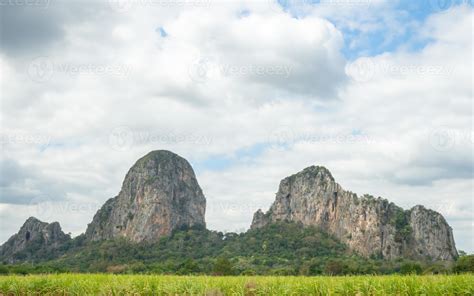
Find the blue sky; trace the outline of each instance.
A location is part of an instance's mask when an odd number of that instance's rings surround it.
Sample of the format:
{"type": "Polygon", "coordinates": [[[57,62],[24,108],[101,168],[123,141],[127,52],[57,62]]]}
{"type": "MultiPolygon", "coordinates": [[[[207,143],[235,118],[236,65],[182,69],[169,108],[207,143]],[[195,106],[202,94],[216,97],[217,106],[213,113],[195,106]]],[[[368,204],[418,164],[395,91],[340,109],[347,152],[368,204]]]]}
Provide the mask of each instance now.
{"type": "MultiPolygon", "coordinates": [[[[362,57],[369,57],[387,53],[391,53],[401,49],[413,53],[419,52],[434,40],[420,35],[420,30],[429,16],[446,13],[458,6],[465,4],[472,6],[471,1],[461,0],[423,0],[419,1],[401,0],[394,1],[382,1],[380,12],[385,13],[375,17],[380,26],[368,33],[357,29],[350,30],[346,24],[347,19],[342,20],[337,17],[327,17],[343,34],[344,40],[344,45],[341,51],[348,61],[352,61],[362,57]],[[384,24],[384,19],[388,16],[395,17],[399,25],[405,25],[402,30],[384,24]],[[354,47],[350,46],[352,41],[364,40],[354,47]]],[[[249,162],[257,160],[259,155],[266,149],[273,147],[275,143],[266,142],[254,144],[250,147],[239,149],[230,154],[212,155],[207,159],[199,161],[196,165],[199,170],[214,170],[218,171],[227,169],[244,161],[249,162]]],[[[321,0],[278,0],[277,3],[281,6],[282,10],[296,18],[303,18],[308,15],[308,10],[300,8],[310,6],[317,7],[321,4],[321,0]]],[[[367,9],[368,15],[371,5],[370,0],[356,0],[354,2],[360,4],[363,9],[367,9]]],[[[249,16],[252,12],[248,9],[244,9],[239,12],[240,17],[249,16]]],[[[161,36],[166,36],[164,29],[160,27],[161,36]]],[[[323,3],[331,2],[323,0],[323,3]]]]}

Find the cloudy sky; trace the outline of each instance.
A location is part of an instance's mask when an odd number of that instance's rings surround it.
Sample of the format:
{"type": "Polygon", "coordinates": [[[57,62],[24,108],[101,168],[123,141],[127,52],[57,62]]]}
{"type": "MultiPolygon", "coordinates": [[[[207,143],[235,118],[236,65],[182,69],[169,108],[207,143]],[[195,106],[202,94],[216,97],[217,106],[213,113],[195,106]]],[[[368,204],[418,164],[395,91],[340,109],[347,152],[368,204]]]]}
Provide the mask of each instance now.
{"type": "Polygon", "coordinates": [[[467,0],[382,1],[378,0],[289,0],[285,1],[149,0],[74,1],[42,0],[1,0],[0,73],[1,119],[0,242],[15,233],[30,215],[49,222],[58,220],[65,231],[76,235],[83,232],[97,209],[109,198],[117,194],[128,168],[140,157],[154,149],[170,149],[191,161],[207,199],[207,224],[210,229],[225,231],[243,231],[249,227],[253,213],[259,208],[269,209],[281,179],[314,164],[326,166],[344,188],[360,194],[368,193],[386,198],[406,208],[421,204],[442,213],[453,228],[458,249],[474,252],[473,233],[473,54],[472,7],[467,0]]]}

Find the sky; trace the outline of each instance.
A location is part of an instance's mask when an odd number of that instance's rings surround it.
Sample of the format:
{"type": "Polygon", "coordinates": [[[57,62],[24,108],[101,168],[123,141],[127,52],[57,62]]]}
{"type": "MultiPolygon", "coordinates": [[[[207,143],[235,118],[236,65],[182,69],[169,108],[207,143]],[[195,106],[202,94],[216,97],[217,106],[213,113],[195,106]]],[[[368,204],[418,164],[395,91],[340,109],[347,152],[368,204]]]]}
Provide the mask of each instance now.
{"type": "Polygon", "coordinates": [[[206,222],[210,230],[242,232],[249,228],[253,214],[259,208],[267,210],[273,201],[281,179],[312,165],[322,165],[328,168],[341,187],[361,195],[366,193],[386,198],[406,209],[419,204],[442,213],[453,229],[457,248],[474,253],[473,158],[473,1],[461,0],[382,1],[378,0],[283,0],[279,1],[155,0],[66,1],[44,0],[0,0],[0,136],[2,152],[0,158],[0,242],[4,242],[17,231],[28,217],[34,216],[46,222],[59,221],[64,231],[77,235],[84,232],[98,208],[108,199],[118,194],[125,174],[138,158],[153,150],[166,149],[181,155],[191,163],[207,199],[206,222]]]}

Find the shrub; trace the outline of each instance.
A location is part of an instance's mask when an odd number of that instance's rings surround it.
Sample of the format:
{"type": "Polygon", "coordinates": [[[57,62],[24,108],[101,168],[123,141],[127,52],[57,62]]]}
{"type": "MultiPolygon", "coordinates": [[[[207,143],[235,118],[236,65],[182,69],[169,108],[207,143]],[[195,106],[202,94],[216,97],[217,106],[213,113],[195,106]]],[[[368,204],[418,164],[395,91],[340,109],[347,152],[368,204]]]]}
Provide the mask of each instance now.
{"type": "Polygon", "coordinates": [[[453,271],[457,273],[474,272],[474,255],[468,255],[460,257],[459,257],[455,264],[453,268],[453,271]]]}
{"type": "Polygon", "coordinates": [[[401,265],[400,272],[402,274],[406,274],[404,275],[411,274],[421,274],[422,272],[422,268],[420,264],[412,262],[408,262],[401,265]]]}

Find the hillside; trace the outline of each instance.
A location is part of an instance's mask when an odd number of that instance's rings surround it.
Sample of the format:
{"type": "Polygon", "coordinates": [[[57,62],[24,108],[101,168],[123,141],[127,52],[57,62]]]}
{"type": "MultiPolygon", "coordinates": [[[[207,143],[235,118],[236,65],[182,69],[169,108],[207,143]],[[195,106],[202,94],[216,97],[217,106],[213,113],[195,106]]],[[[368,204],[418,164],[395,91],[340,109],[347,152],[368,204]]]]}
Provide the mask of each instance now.
{"type": "Polygon", "coordinates": [[[452,230],[442,215],[419,205],[406,211],[385,199],[366,195],[359,197],[354,193],[344,190],[335,180],[327,168],[316,166],[311,166],[281,181],[274,203],[265,214],[260,210],[255,213],[251,228],[258,228],[277,221],[290,221],[299,222],[303,224],[316,226],[333,235],[346,244],[353,250],[366,257],[375,256],[386,259],[407,258],[426,260],[453,260],[458,256],[454,241],[452,230]]]}
{"type": "Polygon", "coordinates": [[[367,195],[360,198],[354,193],[343,190],[325,167],[313,166],[282,180],[274,203],[268,212],[256,211],[250,231],[239,234],[206,230],[204,219],[206,200],[190,164],[183,158],[169,151],[159,150],[151,152],[138,160],[126,175],[119,194],[105,203],[88,226],[86,233],[73,239],[63,233],[58,222],[49,224],[34,218],[28,219],[24,226],[0,248],[0,261],[6,263],[33,263],[40,269],[82,272],[132,272],[244,274],[258,274],[385,273],[400,270],[402,264],[415,260],[430,265],[441,262],[441,270],[458,257],[450,227],[440,214],[420,206],[405,210],[381,198],[376,199],[367,195]]]}

